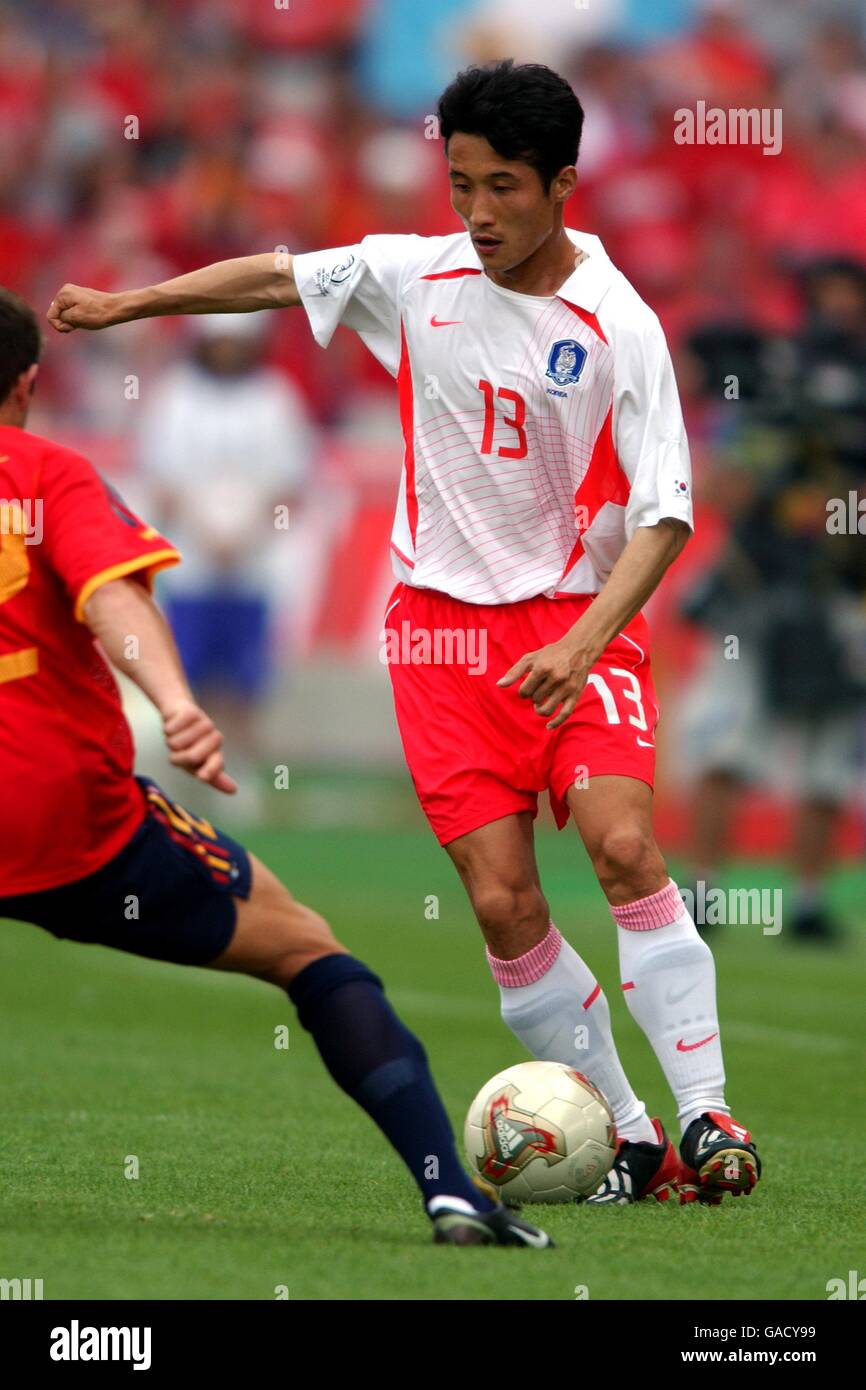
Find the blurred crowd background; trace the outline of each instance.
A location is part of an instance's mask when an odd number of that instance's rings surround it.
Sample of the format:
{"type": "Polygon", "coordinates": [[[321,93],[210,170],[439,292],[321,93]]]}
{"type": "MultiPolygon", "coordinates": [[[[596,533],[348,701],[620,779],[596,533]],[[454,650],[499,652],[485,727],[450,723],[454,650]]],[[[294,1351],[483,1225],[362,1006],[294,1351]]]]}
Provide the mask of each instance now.
{"type": "MultiPolygon", "coordinates": [[[[690,851],[695,868],[711,875],[728,842],[775,851],[793,834],[807,877],[820,878],[834,846],[862,850],[866,566],[863,536],[827,530],[827,499],[861,495],[866,481],[866,10],[830,0],[532,0],[160,0],[0,0],[0,280],[43,309],[64,280],[111,289],[153,282],[217,259],[282,246],[294,251],[352,243],[368,232],[455,232],[433,114],[438,93],[460,65],[506,55],[550,63],[571,80],[587,112],[577,191],[567,221],[601,236],[611,256],[660,316],[675,358],[693,451],[699,534],[651,609],[663,702],[661,827],[690,851]],[[677,144],[674,112],[702,101],[709,107],[782,110],[782,146],[677,144]]],[[[348,332],[322,354],[298,312],[246,320],[158,321],[47,342],[32,428],[80,448],[184,548],[188,562],[161,587],[196,683],[223,703],[236,756],[246,766],[388,771],[402,765],[377,638],[389,582],[387,542],[401,453],[394,384],[348,332]],[[274,506],[285,504],[291,524],[274,528],[274,506]]],[[[350,798],[323,785],[304,814],[342,814],[350,798]]],[[[368,781],[360,812],[388,816],[388,794],[368,781]]]]}

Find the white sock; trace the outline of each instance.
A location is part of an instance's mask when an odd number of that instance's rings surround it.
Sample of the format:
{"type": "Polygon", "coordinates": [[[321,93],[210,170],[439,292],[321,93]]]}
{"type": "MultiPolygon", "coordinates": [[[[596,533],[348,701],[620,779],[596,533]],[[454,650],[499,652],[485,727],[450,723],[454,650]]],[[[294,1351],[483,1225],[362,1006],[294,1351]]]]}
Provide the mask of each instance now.
{"type": "Polygon", "coordinates": [[[712,953],[698,932],[672,880],[663,890],[632,903],[610,909],[617,923],[622,986],[630,1012],[651,1043],[678,1104],[678,1115],[682,1133],[698,1115],[709,1110],[730,1113],[724,1101],[724,1074],[716,1000],[715,969],[712,953]]]}
{"type": "Polygon", "coordinates": [[[527,953],[513,961],[502,961],[487,953],[491,970],[500,987],[502,1020],[537,1059],[561,1062],[581,1072],[603,1093],[611,1107],[619,1136],[634,1141],[658,1142],[644,1104],[633,1094],[617,1054],[611,1030],[608,1004],[591,971],[551,923],[546,937],[527,953]]]}

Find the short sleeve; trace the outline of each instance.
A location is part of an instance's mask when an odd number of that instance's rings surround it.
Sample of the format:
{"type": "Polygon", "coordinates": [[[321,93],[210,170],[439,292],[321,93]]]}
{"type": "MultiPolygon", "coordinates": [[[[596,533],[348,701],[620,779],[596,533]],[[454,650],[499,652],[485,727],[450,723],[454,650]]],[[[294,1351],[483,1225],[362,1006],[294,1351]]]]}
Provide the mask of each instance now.
{"type": "Polygon", "coordinates": [[[128,575],[136,577],[149,586],[158,571],[181,560],[179,552],[160,533],[136,516],[112,487],[106,483],[86,459],[68,450],[58,450],[44,462],[40,482],[43,504],[43,541],[46,559],[63,584],[74,605],[74,616],[81,622],[88,598],[103,584],[128,575]]]}
{"type": "Polygon", "coordinates": [[[629,332],[617,340],[614,356],[614,392],[613,433],[618,460],[631,485],[626,514],[626,535],[629,541],[640,526],[653,526],[664,518],[681,519],[693,530],[690,455],[673,367],[662,329],[655,317],[640,331],[629,332]]]}
{"type": "Polygon", "coordinates": [[[341,324],[357,332],[368,348],[393,376],[397,375],[401,350],[400,296],[407,273],[427,255],[426,239],[415,235],[372,235],[356,245],[297,255],[293,259],[294,278],[315,339],[323,347],[327,347],[337,326],[341,324]]]}

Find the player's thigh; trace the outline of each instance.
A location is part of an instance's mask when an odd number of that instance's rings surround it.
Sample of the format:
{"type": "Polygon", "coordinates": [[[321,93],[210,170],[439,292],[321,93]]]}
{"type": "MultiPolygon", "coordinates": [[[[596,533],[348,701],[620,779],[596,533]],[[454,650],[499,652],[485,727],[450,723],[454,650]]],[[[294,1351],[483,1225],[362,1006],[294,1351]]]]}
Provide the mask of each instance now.
{"type": "Polygon", "coordinates": [[[271,870],[254,855],[249,855],[251,870],[251,885],[248,898],[236,900],[236,921],[232,939],[225,951],[211,963],[212,968],[244,973],[285,986],[310,963],[327,955],[347,952],[334,936],[328,923],[321,915],[297,900],[271,870]]]}
{"type": "Polygon", "coordinates": [[[530,949],[546,932],[549,921],[549,910],[541,890],[534,844],[533,817],[528,811],[502,817],[453,840],[445,846],[467,891],[478,921],[494,954],[509,954],[530,949]]]}
{"type": "Polygon", "coordinates": [[[152,781],[139,779],[145,801],[144,819],[129,842],[108,864],[80,881],[16,898],[0,899],[1,914],[37,924],[58,938],[106,946],[132,954],[182,965],[209,966],[243,972],[284,985],[315,959],[342,950],[322,917],[296,900],[276,876],[238,842],[172,800],[152,781]]]}
{"type": "Polygon", "coordinates": [[[569,788],[566,798],[576,826],[604,890],[613,902],[622,902],[650,894],[665,886],[669,877],[655,839],[652,820],[653,792],[649,784],[634,777],[617,775],[591,777],[585,786],[569,788]]]}

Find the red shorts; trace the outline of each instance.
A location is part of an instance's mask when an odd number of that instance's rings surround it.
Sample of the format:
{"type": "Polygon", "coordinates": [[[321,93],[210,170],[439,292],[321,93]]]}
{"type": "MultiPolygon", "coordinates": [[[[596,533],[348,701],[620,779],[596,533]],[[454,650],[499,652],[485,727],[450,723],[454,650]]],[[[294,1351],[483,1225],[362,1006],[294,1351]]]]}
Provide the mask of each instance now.
{"type": "Polygon", "coordinates": [[[640,614],[609,645],[594,667],[577,707],[563,725],[551,731],[529,701],[518,696],[520,681],[505,689],[495,684],[523,655],[560,639],[593,601],[589,595],[554,600],[542,596],[497,606],[469,604],[434,590],[415,588],[399,583],[389,599],[384,623],[383,656],[389,665],[398,722],[406,759],[422,807],[442,845],[491,822],[522,810],[537,814],[538,793],[547,789],[558,827],[568,820],[567,791],[596,775],[625,775],[653,785],[658,707],[650,673],[647,624],[640,614]]]}

